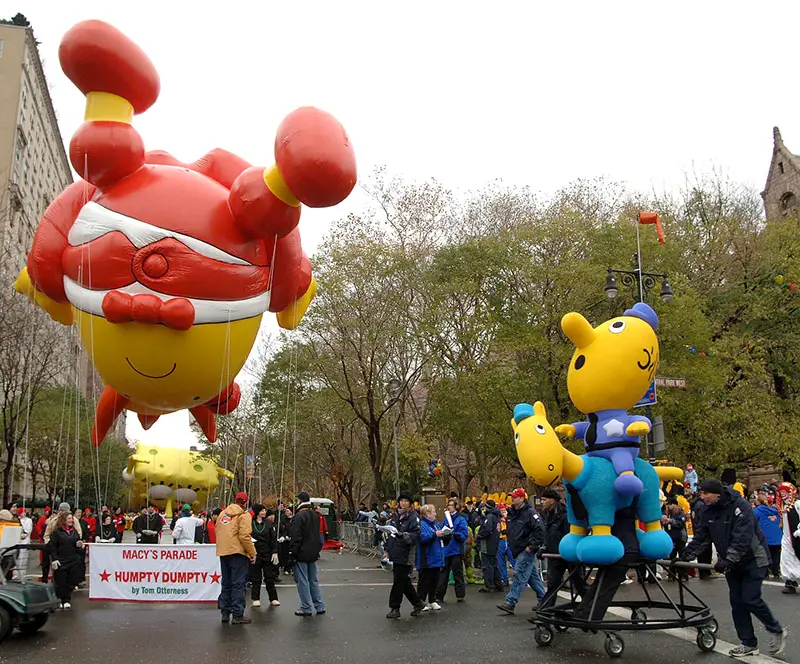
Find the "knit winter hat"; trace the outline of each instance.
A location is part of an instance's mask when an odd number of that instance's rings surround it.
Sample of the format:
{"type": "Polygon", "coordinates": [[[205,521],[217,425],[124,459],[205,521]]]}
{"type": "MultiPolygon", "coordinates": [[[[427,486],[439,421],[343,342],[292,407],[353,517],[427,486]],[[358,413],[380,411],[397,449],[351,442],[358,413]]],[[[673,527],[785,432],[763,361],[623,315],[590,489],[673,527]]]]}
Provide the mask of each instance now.
{"type": "Polygon", "coordinates": [[[65,511],[70,512],[71,510],[69,503],[65,502],[61,502],[58,507],[58,511],[65,511]]]}
{"type": "Polygon", "coordinates": [[[699,488],[700,492],[716,494],[722,494],[723,490],[723,486],[721,481],[715,478],[707,478],[701,483],[699,488]]]}

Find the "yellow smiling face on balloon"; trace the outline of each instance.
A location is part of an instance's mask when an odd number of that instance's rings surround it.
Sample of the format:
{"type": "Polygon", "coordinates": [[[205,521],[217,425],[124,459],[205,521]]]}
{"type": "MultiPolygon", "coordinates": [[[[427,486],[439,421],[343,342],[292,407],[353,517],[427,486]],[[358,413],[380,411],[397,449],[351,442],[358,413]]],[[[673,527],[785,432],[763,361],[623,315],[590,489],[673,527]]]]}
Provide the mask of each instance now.
{"type": "Polygon", "coordinates": [[[659,345],[655,330],[658,324],[656,314],[648,305],[639,303],[619,317],[608,320],[594,328],[582,315],[574,312],[566,314],[562,320],[562,330],[576,347],[568,371],[568,391],[574,405],[585,414],[614,409],[628,410],[632,408],[647,391],[654,378],[659,360],[659,345]]]}
{"type": "Polygon", "coordinates": [[[130,399],[129,410],[148,415],[158,415],[196,406],[213,398],[228,386],[244,365],[257,336],[262,316],[225,323],[195,325],[185,331],[137,322],[114,324],[104,318],[74,310],[83,343],[98,372],[106,384],[114,385],[117,392],[130,399]]]}

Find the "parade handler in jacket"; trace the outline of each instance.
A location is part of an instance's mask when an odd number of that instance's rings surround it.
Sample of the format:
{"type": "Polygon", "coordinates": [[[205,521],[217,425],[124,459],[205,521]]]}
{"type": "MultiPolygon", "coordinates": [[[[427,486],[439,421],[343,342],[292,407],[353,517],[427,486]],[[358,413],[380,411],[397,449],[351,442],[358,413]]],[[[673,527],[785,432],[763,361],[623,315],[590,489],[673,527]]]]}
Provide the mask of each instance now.
{"type": "Polygon", "coordinates": [[[501,610],[512,615],[525,586],[530,585],[540,602],[545,596],[545,589],[537,565],[537,553],[545,543],[545,526],[539,515],[527,499],[527,495],[524,489],[518,488],[511,493],[512,506],[508,515],[508,543],[515,560],[513,582],[504,602],[497,607],[501,610]]]}
{"type": "Polygon", "coordinates": [[[443,539],[444,547],[444,567],[439,577],[436,598],[437,603],[441,603],[444,599],[448,588],[450,572],[452,572],[455,588],[455,594],[458,602],[463,601],[467,592],[464,578],[464,556],[466,543],[470,537],[469,529],[466,518],[459,510],[458,500],[450,497],[441,525],[444,530],[445,526],[451,530],[451,534],[443,539]]]}
{"type": "MultiPolygon", "coordinates": [[[[569,532],[570,528],[565,505],[561,502],[561,495],[556,489],[548,488],[543,491],[541,516],[545,526],[545,542],[543,547],[539,549],[539,553],[557,554],[560,541],[569,532]]],[[[561,558],[550,558],[547,563],[547,584],[546,597],[542,604],[542,608],[555,605],[557,595],[557,591],[561,587],[565,574],[571,574],[571,584],[577,594],[583,597],[588,589],[584,576],[584,570],[582,565],[569,563],[561,558]],[[576,567],[581,569],[573,574],[576,567]]]]}
{"type": "Polygon", "coordinates": [[[737,492],[714,478],[708,478],[700,486],[700,496],[705,506],[700,519],[695,525],[694,539],[690,542],[680,559],[684,561],[694,560],[698,552],[714,544],[719,557],[714,570],[725,574],[729,589],[733,621],[741,644],[727,653],[733,657],[745,657],[759,654],[757,641],[752,622],[753,614],[762,622],[770,636],[768,651],[770,655],[779,655],[784,651],[787,632],[775,618],[762,596],[762,587],[770,562],[770,556],[765,536],[757,524],[750,503],[737,492]]]}
{"type": "Polygon", "coordinates": [[[235,502],[224,509],[217,520],[216,529],[216,552],[220,559],[221,575],[221,591],[217,603],[222,615],[222,623],[247,624],[251,622],[250,618],[244,616],[246,592],[246,586],[250,564],[256,562],[256,552],[252,539],[252,518],[249,512],[245,510],[248,500],[247,493],[241,492],[235,495],[235,502]]]}
{"type": "Polygon", "coordinates": [[[318,580],[316,562],[319,558],[322,547],[320,536],[320,516],[312,504],[310,496],[307,492],[301,491],[297,496],[299,503],[297,510],[290,527],[290,558],[294,565],[294,576],[300,601],[300,608],[295,611],[295,615],[301,617],[308,617],[312,615],[311,609],[313,605],[317,615],[324,615],[326,611],[318,580]]]}
{"type": "Polygon", "coordinates": [[[426,605],[419,597],[410,578],[412,569],[416,559],[416,551],[419,544],[420,528],[419,517],[412,507],[412,495],[406,491],[401,491],[398,496],[397,507],[388,524],[382,528],[390,534],[386,546],[385,556],[392,562],[393,582],[389,597],[390,611],[386,614],[386,619],[397,619],[401,618],[400,609],[404,595],[413,606],[410,615],[416,617],[422,612],[426,605]]]}

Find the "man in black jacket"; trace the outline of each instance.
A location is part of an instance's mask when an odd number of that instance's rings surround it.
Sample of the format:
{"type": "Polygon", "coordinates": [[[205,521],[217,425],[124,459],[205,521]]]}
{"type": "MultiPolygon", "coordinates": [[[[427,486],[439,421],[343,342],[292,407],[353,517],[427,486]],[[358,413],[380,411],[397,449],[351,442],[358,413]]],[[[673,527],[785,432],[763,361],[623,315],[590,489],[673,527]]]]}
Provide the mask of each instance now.
{"type": "Polygon", "coordinates": [[[483,512],[476,537],[478,544],[483,575],[484,586],[478,591],[483,593],[502,592],[503,588],[497,558],[500,539],[500,522],[501,516],[494,500],[487,500],[483,512]]]}
{"type": "Polygon", "coordinates": [[[515,560],[513,582],[504,602],[497,607],[506,613],[513,614],[525,586],[530,585],[540,602],[545,596],[545,589],[537,565],[537,553],[545,542],[545,528],[542,519],[528,501],[526,492],[521,488],[516,488],[511,495],[512,505],[508,513],[507,536],[509,546],[515,560]]]}
{"type": "MultiPolygon", "coordinates": [[[[690,501],[691,512],[690,512],[692,527],[692,533],[696,532],[699,524],[702,519],[702,513],[705,507],[703,502],[698,495],[697,497],[690,501]]],[[[712,547],[710,544],[697,552],[696,557],[697,562],[710,565],[712,561],[712,547]]],[[[712,575],[710,571],[706,570],[698,570],[698,575],[701,580],[706,580],[710,579],[712,575]]]]}
{"type": "MultiPolygon", "coordinates": [[[[542,509],[541,514],[545,527],[545,544],[541,551],[550,554],[559,554],[558,548],[561,540],[568,533],[570,528],[565,507],[561,500],[561,495],[555,489],[549,488],[542,493],[542,509]]],[[[555,603],[557,591],[561,585],[566,572],[571,573],[571,584],[577,594],[583,596],[587,589],[583,566],[570,564],[560,558],[554,559],[547,559],[547,588],[546,597],[541,606],[550,606],[555,603]]]]}
{"type": "Polygon", "coordinates": [[[410,578],[412,568],[416,562],[416,554],[420,533],[419,517],[412,507],[412,498],[410,493],[403,491],[399,494],[397,507],[387,525],[383,527],[389,534],[384,555],[392,562],[393,572],[393,582],[389,598],[390,612],[386,615],[386,619],[399,619],[403,596],[407,598],[413,607],[410,615],[418,616],[426,605],[419,597],[410,578]]]}
{"type": "Polygon", "coordinates": [[[694,537],[681,556],[681,560],[688,561],[693,560],[699,551],[713,543],[718,553],[718,561],[715,565],[715,570],[725,574],[729,588],[733,620],[741,644],[727,653],[733,657],[742,657],[760,654],[752,620],[753,614],[761,621],[770,635],[769,655],[777,655],[783,653],[787,633],[774,616],[762,597],[762,583],[766,575],[770,560],[769,550],[763,533],[757,523],[749,502],[731,488],[723,485],[719,480],[711,478],[703,481],[700,487],[700,496],[705,506],[699,522],[695,524],[694,537]]]}
{"type": "Polygon", "coordinates": [[[142,509],[141,513],[135,518],[132,525],[132,529],[136,535],[137,543],[142,544],[157,544],[159,535],[163,526],[162,518],[154,512],[154,507],[151,503],[148,507],[142,509]]]}
{"type": "Polygon", "coordinates": [[[320,517],[310,501],[310,495],[302,490],[297,496],[299,503],[297,510],[290,527],[290,559],[294,561],[294,576],[300,600],[300,608],[295,611],[295,615],[303,617],[311,616],[312,602],[318,616],[326,612],[318,580],[316,564],[322,547],[320,539],[320,517]]]}

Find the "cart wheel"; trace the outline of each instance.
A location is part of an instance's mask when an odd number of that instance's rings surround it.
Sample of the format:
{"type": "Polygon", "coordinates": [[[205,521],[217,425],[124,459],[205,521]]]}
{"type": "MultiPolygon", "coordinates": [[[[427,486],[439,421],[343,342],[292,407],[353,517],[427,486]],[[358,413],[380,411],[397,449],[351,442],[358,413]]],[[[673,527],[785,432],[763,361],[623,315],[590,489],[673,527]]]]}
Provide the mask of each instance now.
{"type": "Polygon", "coordinates": [[[43,613],[35,616],[28,621],[20,623],[17,626],[18,630],[23,634],[28,635],[34,633],[43,627],[48,621],[49,617],[49,613],[43,613]]]}
{"type": "Polygon", "coordinates": [[[548,646],[552,643],[554,636],[553,630],[548,625],[540,624],[536,626],[534,636],[535,640],[539,646],[548,646]]]}
{"type": "Polygon", "coordinates": [[[631,618],[632,622],[639,625],[646,623],[647,619],[647,614],[641,609],[635,609],[632,611],[631,618]]]}
{"type": "Polygon", "coordinates": [[[623,640],[618,634],[609,633],[606,637],[604,645],[606,651],[609,657],[615,658],[619,657],[623,654],[625,645],[623,640]]]}
{"type": "Polygon", "coordinates": [[[559,624],[553,625],[553,626],[556,632],[562,633],[566,633],[568,631],[568,627],[563,625],[557,625],[559,624]]]}
{"type": "Polygon", "coordinates": [[[719,623],[715,618],[711,618],[711,620],[703,625],[702,629],[716,636],[719,631],[719,623]]]}
{"type": "Polygon", "coordinates": [[[709,631],[704,630],[699,632],[697,637],[696,642],[701,651],[706,652],[710,652],[715,649],[717,640],[715,634],[709,631]]]}

